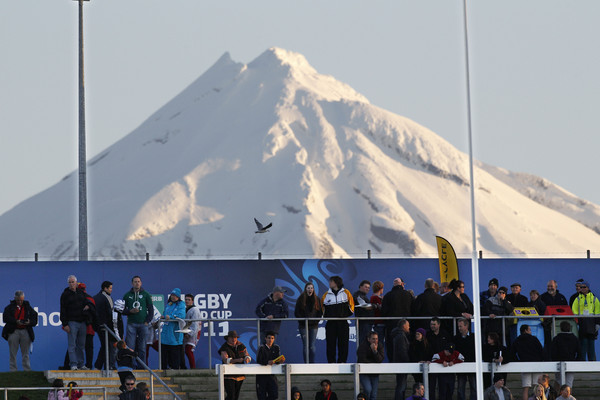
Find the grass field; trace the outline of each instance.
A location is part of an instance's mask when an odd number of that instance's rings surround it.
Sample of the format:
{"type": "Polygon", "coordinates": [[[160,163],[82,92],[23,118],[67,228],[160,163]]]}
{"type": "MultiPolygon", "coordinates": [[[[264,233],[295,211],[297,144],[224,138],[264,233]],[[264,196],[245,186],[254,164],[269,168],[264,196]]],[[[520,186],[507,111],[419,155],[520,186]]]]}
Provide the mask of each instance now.
{"type": "MultiPolygon", "coordinates": [[[[33,371],[24,372],[20,371],[18,372],[10,372],[0,373],[0,388],[31,387],[49,387],[50,385],[46,379],[43,372],[33,371]]],[[[8,400],[18,400],[20,396],[25,396],[31,400],[46,400],[48,396],[48,390],[17,390],[17,391],[8,391],[8,400]]],[[[0,400],[6,400],[4,390],[2,390],[0,394],[0,400]]]]}

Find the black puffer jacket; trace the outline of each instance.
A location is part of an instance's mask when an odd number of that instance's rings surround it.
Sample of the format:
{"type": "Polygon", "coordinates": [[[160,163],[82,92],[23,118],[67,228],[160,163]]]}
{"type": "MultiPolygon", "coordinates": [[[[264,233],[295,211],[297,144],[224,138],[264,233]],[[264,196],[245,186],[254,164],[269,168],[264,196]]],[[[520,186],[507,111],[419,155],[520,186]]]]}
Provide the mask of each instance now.
{"type": "Polygon", "coordinates": [[[84,308],[89,302],[85,293],[79,288],[73,291],[68,288],[66,288],[63,292],[60,299],[60,318],[63,326],[67,326],[69,321],[86,322],[89,316],[84,312],[84,308]]]}

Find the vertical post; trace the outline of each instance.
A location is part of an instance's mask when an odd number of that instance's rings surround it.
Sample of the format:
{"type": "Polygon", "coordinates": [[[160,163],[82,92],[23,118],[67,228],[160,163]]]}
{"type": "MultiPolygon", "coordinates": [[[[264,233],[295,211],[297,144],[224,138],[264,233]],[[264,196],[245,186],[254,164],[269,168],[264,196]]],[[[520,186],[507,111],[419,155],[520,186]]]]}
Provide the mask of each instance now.
{"type": "Polygon", "coordinates": [[[162,352],[161,337],[162,325],[161,327],[162,321],[161,323],[159,319],[158,332],[158,369],[162,369],[162,352]]]}
{"type": "Polygon", "coordinates": [[[553,339],[556,335],[556,326],[555,316],[552,316],[551,334],[551,336],[553,339]]]}
{"type": "Polygon", "coordinates": [[[258,260],[261,260],[262,258],[262,253],[260,252],[258,252],[258,260]]]}
{"type": "Polygon", "coordinates": [[[357,351],[360,341],[361,340],[363,339],[359,337],[359,318],[355,318],[355,335],[357,351]]]}
{"type": "Polygon", "coordinates": [[[107,399],[107,387],[105,386],[101,389],[103,389],[103,399],[107,400],[105,399],[107,399]]]}
{"type": "Polygon", "coordinates": [[[109,337],[108,330],[104,328],[105,356],[105,370],[104,375],[105,377],[109,377],[110,372],[109,353],[109,337]]]}
{"type": "Polygon", "coordinates": [[[79,94],[79,130],[78,134],[79,144],[78,148],[79,176],[79,261],[88,261],[88,243],[87,220],[87,187],[86,164],[86,136],[85,113],[84,65],[84,54],[83,50],[84,46],[83,37],[83,0],[79,0],[79,94]]]}
{"type": "Polygon", "coordinates": [[[371,251],[369,248],[367,251],[367,258],[370,259],[371,259],[371,251]]]}
{"type": "MultiPolygon", "coordinates": [[[[154,377],[151,373],[150,375],[150,386],[151,398],[155,398],[154,389],[154,384],[153,379],[154,381],[154,377]]],[[[104,399],[106,400],[106,398],[104,399]]]]}
{"type": "Polygon", "coordinates": [[[561,382],[560,381],[561,385],[567,384],[566,383],[566,362],[564,361],[560,361],[558,367],[559,367],[561,382]]]}
{"type": "Polygon", "coordinates": [[[305,321],[305,350],[306,358],[307,363],[310,363],[310,352],[309,347],[310,343],[310,337],[308,323],[308,318],[306,318],[305,321]]]}
{"type": "Polygon", "coordinates": [[[208,333],[209,337],[208,344],[209,348],[208,349],[208,367],[210,371],[212,368],[212,340],[213,324],[211,320],[209,320],[208,323],[208,333]]]}
{"type": "Polygon", "coordinates": [[[507,347],[506,346],[506,340],[505,323],[505,319],[502,315],[501,319],[502,327],[502,333],[503,337],[502,342],[503,340],[503,346],[507,347]]]}
{"type": "Polygon", "coordinates": [[[225,400],[224,381],[223,365],[216,365],[217,371],[218,369],[219,389],[219,400],[225,400]]]}
{"type": "Polygon", "coordinates": [[[38,262],[38,255],[37,251],[34,255],[34,261],[37,262],[38,262]]]}
{"type": "Polygon", "coordinates": [[[424,388],[425,391],[424,396],[426,399],[430,398],[429,391],[429,381],[428,377],[429,373],[429,364],[427,363],[420,363],[423,376],[423,380],[424,388]]]}
{"type": "Polygon", "coordinates": [[[149,252],[146,252],[145,257],[147,262],[148,261],[150,260],[149,252]]]}
{"type": "Polygon", "coordinates": [[[483,257],[483,255],[482,250],[479,250],[479,259],[482,259],[483,257]]]}
{"type": "MultiPolygon", "coordinates": [[[[8,390],[6,387],[4,390],[4,400],[8,400],[8,390]]],[[[56,389],[55,391],[55,399],[56,397],[56,389]]]]}
{"type": "Polygon", "coordinates": [[[260,319],[257,319],[257,349],[260,348],[261,344],[260,325],[260,319]]]}
{"type": "Polygon", "coordinates": [[[587,258],[590,259],[591,257],[591,252],[588,248],[587,253],[587,258]]]}
{"type": "Polygon", "coordinates": [[[292,400],[291,397],[291,390],[292,384],[291,379],[292,365],[290,364],[284,364],[283,367],[285,372],[286,392],[286,399],[288,400],[292,400]]]}
{"type": "Polygon", "coordinates": [[[360,392],[360,380],[359,376],[360,372],[360,366],[358,363],[353,364],[354,380],[354,398],[358,398],[357,397],[360,392]]]}

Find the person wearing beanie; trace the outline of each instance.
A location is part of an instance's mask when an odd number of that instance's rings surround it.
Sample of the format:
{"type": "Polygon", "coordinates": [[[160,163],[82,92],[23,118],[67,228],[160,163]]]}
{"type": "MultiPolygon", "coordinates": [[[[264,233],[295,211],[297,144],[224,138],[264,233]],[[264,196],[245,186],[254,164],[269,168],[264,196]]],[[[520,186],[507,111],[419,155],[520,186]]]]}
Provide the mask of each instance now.
{"type": "Polygon", "coordinates": [[[596,296],[591,292],[589,282],[582,281],[579,288],[580,293],[573,303],[572,308],[573,313],[584,317],[578,319],[579,331],[579,338],[581,346],[583,361],[586,356],[588,361],[596,361],[595,342],[598,336],[598,332],[600,328],[600,317],[592,317],[600,314],[600,302],[596,296]]]}
{"type": "MultiPolygon", "coordinates": [[[[426,330],[422,328],[418,328],[415,332],[414,338],[412,340],[409,347],[409,356],[410,362],[414,363],[429,362],[433,355],[428,342],[426,338],[426,330]]],[[[412,375],[415,382],[423,382],[423,375],[420,373],[414,373],[412,375]]]]}
{"type": "Polygon", "coordinates": [[[184,319],[186,314],[185,304],[181,297],[181,291],[178,287],[171,291],[168,298],[168,302],[164,310],[164,318],[168,320],[164,325],[161,333],[162,345],[162,369],[180,369],[183,340],[183,333],[179,331],[179,322],[175,319],[184,319]]]}
{"type": "Polygon", "coordinates": [[[480,306],[483,310],[483,306],[488,299],[495,296],[497,292],[499,284],[498,280],[497,278],[493,278],[489,280],[488,285],[488,290],[484,291],[480,293],[480,306]]]}
{"type": "Polygon", "coordinates": [[[573,307],[572,306],[576,298],[579,296],[580,292],[580,286],[582,281],[583,283],[584,279],[582,277],[575,282],[575,292],[569,299],[569,306],[573,307]]]}
{"type": "Polygon", "coordinates": [[[483,310],[482,315],[489,316],[489,318],[485,322],[486,333],[495,332],[502,338],[507,329],[503,329],[503,323],[502,319],[496,319],[496,316],[506,316],[511,314],[514,308],[510,302],[506,299],[507,289],[505,286],[498,288],[496,295],[488,299],[483,306],[483,310]]]}
{"type": "Polygon", "coordinates": [[[494,381],[493,385],[486,389],[484,393],[484,400],[498,400],[502,399],[507,400],[512,400],[513,398],[512,394],[508,388],[504,385],[505,381],[503,376],[496,375],[494,377],[494,381]]]}

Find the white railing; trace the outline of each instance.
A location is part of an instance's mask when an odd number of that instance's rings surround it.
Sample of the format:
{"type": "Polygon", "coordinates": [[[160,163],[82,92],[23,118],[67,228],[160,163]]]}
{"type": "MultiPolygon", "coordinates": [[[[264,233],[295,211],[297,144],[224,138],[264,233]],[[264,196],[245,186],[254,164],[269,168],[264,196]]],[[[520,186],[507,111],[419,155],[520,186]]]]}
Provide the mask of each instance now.
{"type": "MultiPolygon", "coordinates": [[[[437,374],[450,373],[476,373],[476,362],[466,362],[447,367],[434,363],[379,363],[331,364],[286,364],[269,366],[232,364],[222,365],[217,365],[216,372],[219,379],[219,400],[225,400],[224,381],[226,375],[285,375],[285,399],[291,400],[291,375],[326,375],[349,374],[354,375],[354,392],[356,397],[360,391],[359,374],[392,374],[403,373],[408,374],[423,373],[425,392],[425,397],[429,399],[428,386],[428,374],[433,373],[437,374]]],[[[482,363],[483,371],[494,373],[515,373],[528,372],[538,373],[560,372],[562,385],[565,381],[565,372],[600,372],[600,362],[589,362],[516,362],[500,365],[493,363],[482,363]]]]}

